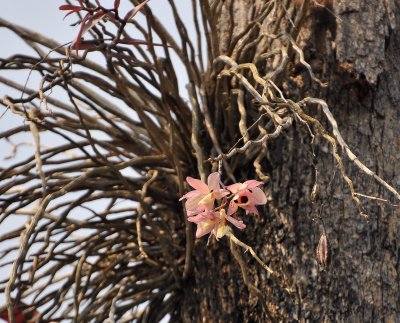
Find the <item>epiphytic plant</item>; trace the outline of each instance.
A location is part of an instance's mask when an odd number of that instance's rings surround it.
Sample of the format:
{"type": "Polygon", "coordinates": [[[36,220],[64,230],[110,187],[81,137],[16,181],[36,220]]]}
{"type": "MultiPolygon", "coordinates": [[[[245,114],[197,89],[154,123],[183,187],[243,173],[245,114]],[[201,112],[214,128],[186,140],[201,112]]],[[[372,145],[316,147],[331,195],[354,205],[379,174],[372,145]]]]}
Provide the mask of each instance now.
{"type": "MultiPolygon", "coordinates": [[[[308,1],[250,0],[243,9],[243,1],[170,0],[154,2],[131,0],[133,6],[123,12],[122,7],[128,3],[115,0],[111,9],[98,1],[79,1],[62,5],[60,9],[78,17],[79,30],[70,47],[0,18],[0,27],[10,29],[29,46],[29,52],[0,59],[0,70],[25,71],[38,80],[39,88],[33,88],[0,75],[0,82],[19,93],[5,96],[2,101],[6,115],[12,111],[22,122],[1,131],[0,139],[11,148],[8,163],[0,168],[0,222],[6,233],[0,237],[0,266],[11,273],[0,285],[0,291],[6,295],[9,320],[15,322],[13,316],[23,311],[42,320],[85,322],[120,321],[157,322],[167,315],[176,321],[181,321],[185,292],[202,298],[201,290],[193,276],[216,268],[218,261],[207,256],[214,251],[214,239],[206,249],[201,239],[194,240],[192,221],[197,225],[197,238],[208,234],[221,240],[220,249],[228,241],[231,254],[240,265],[239,279],[234,279],[238,266],[225,274],[233,284],[245,284],[251,293],[255,293],[267,317],[270,307],[280,307],[280,300],[258,287],[249,270],[258,271],[247,264],[246,255],[238,251],[237,246],[247,250],[268,273],[259,276],[270,282],[270,278],[284,290],[293,294],[291,277],[276,269],[285,265],[268,256],[275,244],[267,242],[269,249],[256,251],[233,234],[236,227],[244,233],[265,229],[259,225],[269,213],[282,218],[282,206],[277,207],[270,186],[274,174],[272,146],[292,131],[304,131],[301,146],[316,160],[315,147],[322,146],[332,158],[333,169],[337,169],[360,213],[365,214],[361,198],[375,198],[357,191],[342,159],[349,161],[400,199],[397,191],[363,164],[348,146],[327,103],[319,98],[315,89],[325,89],[328,80],[313,70],[304,51],[309,41],[301,32],[312,4],[308,1]],[[28,156],[20,156],[29,135],[32,148],[28,156]],[[185,176],[194,190],[186,194],[185,176]],[[144,17],[144,23],[132,18],[140,12],[144,17]],[[262,214],[243,217],[241,213],[262,214]],[[163,20],[167,9],[171,18],[163,20]],[[181,5],[187,9],[183,15],[181,5]]],[[[319,177],[321,165],[310,163],[312,181],[310,199],[315,200],[320,187],[319,177]]],[[[325,233],[317,251],[322,266],[327,264],[329,235],[325,233]]],[[[318,0],[314,6],[323,6],[324,2],[318,0]]],[[[285,250],[274,250],[282,256],[285,250]]],[[[296,304],[303,302],[299,295],[296,304]]]]}

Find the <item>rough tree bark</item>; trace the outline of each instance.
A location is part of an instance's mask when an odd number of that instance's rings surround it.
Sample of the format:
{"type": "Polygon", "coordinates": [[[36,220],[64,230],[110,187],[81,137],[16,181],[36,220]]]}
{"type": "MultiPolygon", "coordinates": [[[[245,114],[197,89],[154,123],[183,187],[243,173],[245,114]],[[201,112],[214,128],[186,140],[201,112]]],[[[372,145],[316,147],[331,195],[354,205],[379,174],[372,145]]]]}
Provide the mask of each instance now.
{"type": "MultiPolygon", "coordinates": [[[[300,122],[285,135],[270,144],[263,165],[270,177],[267,187],[271,200],[260,218],[254,219],[250,226],[253,234],[247,234],[242,238],[257,251],[279,275],[285,286],[293,290],[290,294],[278,283],[269,279],[267,273],[250,257],[246,255],[248,278],[262,293],[267,306],[263,307],[262,302],[244,283],[240,267],[231,253],[226,240],[206,246],[206,241],[196,242],[194,270],[187,286],[182,293],[182,306],[177,316],[184,322],[256,322],[275,321],[340,322],[400,322],[400,258],[399,247],[400,231],[399,210],[391,195],[346,159],[345,164],[357,192],[389,199],[393,204],[361,197],[367,217],[361,216],[329,150],[329,145],[317,136],[315,140],[315,159],[306,144],[311,140],[307,129],[300,122]],[[318,266],[315,251],[320,237],[325,231],[330,248],[330,261],[327,267],[318,266]],[[318,200],[312,203],[310,196],[315,178],[313,164],[318,168],[318,200]]],[[[400,72],[397,64],[400,59],[400,5],[394,0],[370,0],[364,1],[342,0],[331,4],[330,11],[314,5],[308,12],[299,35],[304,51],[315,73],[330,84],[324,89],[310,85],[306,71],[299,70],[298,92],[302,96],[324,97],[330,107],[348,144],[367,166],[398,189],[400,185],[400,72]]],[[[237,18],[235,33],[245,27],[251,6],[238,1],[230,8],[232,2],[226,1],[225,10],[234,10],[237,18]]],[[[310,107],[310,113],[323,118],[318,106],[310,107]]],[[[226,24],[220,23],[220,33],[227,32],[226,24]]],[[[223,54],[229,44],[229,40],[219,48],[223,54]]],[[[329,1],[318,1],[329,7],[329,1]]]]}

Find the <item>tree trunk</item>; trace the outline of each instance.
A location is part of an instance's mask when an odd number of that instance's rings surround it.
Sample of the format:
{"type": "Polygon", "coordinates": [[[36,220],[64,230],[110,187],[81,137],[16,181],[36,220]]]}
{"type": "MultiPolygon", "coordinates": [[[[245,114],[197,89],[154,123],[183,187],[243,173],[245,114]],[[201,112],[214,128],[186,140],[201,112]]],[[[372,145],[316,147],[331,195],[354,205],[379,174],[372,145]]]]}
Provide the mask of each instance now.
{"type": "MultiPolygon", "coordinates": [[[[206,239],[196,241],[193,273],[182,293],[182,302],[176,318],[186,322],[260,322],[273,321],[346,322],[400,322],[399,249],[400,227],[398,201],[372,178],[363,172],[341,152],[348,176],[352,179],[356,192],[388,200],[389,202],[359,196],[366,216],[361,215],[331,153],[331,145],[320,135],[316,135],[312,146],[309,131],[305,125],[297,121],[279,139],[271,142],[263,166],[270,179],[265,188],[271,200],[259,217],[249,217],[246,233],[237,233],[238,237],[252,247],[278,275],[278,280],[273,279],[248,253],[236,250],[247,264],[241,268],[226,238],[218,242],[212,240],[207,247],[206,239]],[[316,250],[320,238],[325,232],[329,246],[329,263],[325,266],[318,264],[316,250]],[[311,198],[314,182],[318,183],[318,198],[313,203],[311,198]],[[246,273],[248,279],[263,295],[258,294],[245,283],[246,273]],[[319,173],[316,179],[314,165],[319,173]]],[[[316,75],[329,83],[327,89],[316,86],[304,68],[295,73],[302,81],[298,87],[297,95],[318,97],[326,100],[348,145],[364,164],[394,187],[400,189],[400,71],[397,66],[400,59],[400,6],[393,0],[340,0],[330,6],[329,1],[319,1],[325,8],[314,5],[310,6],[297,39],[316,75]]],[[[236,0],[234,7],[237,33],[246,26],[242,19],[249,19],[249,7],[236,0]]],[[[331,129],[318,105],[306,107],[307,113],[320,120],[327,130],[331,129]]],[[[220,30],[222,35],[228,28],[221,18],[220,30]]],[[[221,53],[230,44],[221,44],[221,53]]],[[[225,10],[229,10],[230,2],[226,1],[225,10]]],[[[289,10],[301,10],[290,5],[289,10]]]]}

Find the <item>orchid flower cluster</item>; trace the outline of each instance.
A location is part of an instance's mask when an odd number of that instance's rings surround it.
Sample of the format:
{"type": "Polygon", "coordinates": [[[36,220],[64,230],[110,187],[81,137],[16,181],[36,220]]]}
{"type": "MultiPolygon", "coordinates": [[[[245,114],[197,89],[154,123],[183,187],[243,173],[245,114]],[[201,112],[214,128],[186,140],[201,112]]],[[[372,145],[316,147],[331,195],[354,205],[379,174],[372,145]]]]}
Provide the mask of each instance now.
{"type": "Polygon", "coordinates": [[[210,233],[218,239],[224,236],[230,231],[229,222],[241,230],[246,227],[242,220],[238,217],[237,212],[239,208],[245,210],[246,214],[252,213],[258,215],[256,205],[262,205],[266,204],[267,200],[265,193],[258,187],[264,183],[254,180],[249,180],[243,183],[236,183],[221,189],[220,173],[214,172],[208,176],[207,184],[198,179],[187,177],[186,180],[190,186],[195,189],[180,197],[180,201],[186,199],[185,207],[187,212],[188,221],[197,224],[196,239],[210,233]]]}

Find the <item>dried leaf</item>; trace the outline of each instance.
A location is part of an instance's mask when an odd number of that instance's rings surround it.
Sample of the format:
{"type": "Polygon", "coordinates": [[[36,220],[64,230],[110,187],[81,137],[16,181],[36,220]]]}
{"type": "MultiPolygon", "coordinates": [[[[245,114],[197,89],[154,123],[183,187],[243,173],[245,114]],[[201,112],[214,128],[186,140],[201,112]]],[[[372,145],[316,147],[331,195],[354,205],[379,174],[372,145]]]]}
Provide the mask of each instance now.
{"type": "Polygon", "coordinates": [[[316,252],[317,256],[317,260],[320,265],[325,267],[326,266],[329,264],[329,256],[330,258],[329,250],[329,246],[327,238],[325,234],[322,234],[319,240],[319,241],[316,252]]]}
{"type": "Polygon", "coordinates": [[[311,195],[311,200],[313,203],[317,202],[319,197],[318,190],[318,185],[315,181],[315,183],[312,190],[311,195]]]}
{"type": "Polygon", "coordinates": [[[149,0],[145,0],[144,2],[137,6],[133,9],[128,12],[125,17],[124,20],[127,21],[134,17],[142,8],[149,0]]]}
{"type": "Polygon", "coordinates": [[[135,59],[130,56],[118,53],[113,53],[112,56],[113,57],[120,59],[124,59],[128,61],[130,61],[134,63],[138,63],[139,61],[135,59]]]}
{"type": "Polygon", "coordinates": [[[106,17],[107,16],[109,20],[116,22],[117,21],[116,16],[113,12],[110,11],[106,13],[106,17]]]}
{"type": "Polygon", "coordinates": [[[119,43],[125,44],[138,45],[142,45],[159,46],[166,46],[166,45],[159,43],[155,43],[143,40],[131,38],[127,38],[127,37],[120,40],[119,43]]]}

